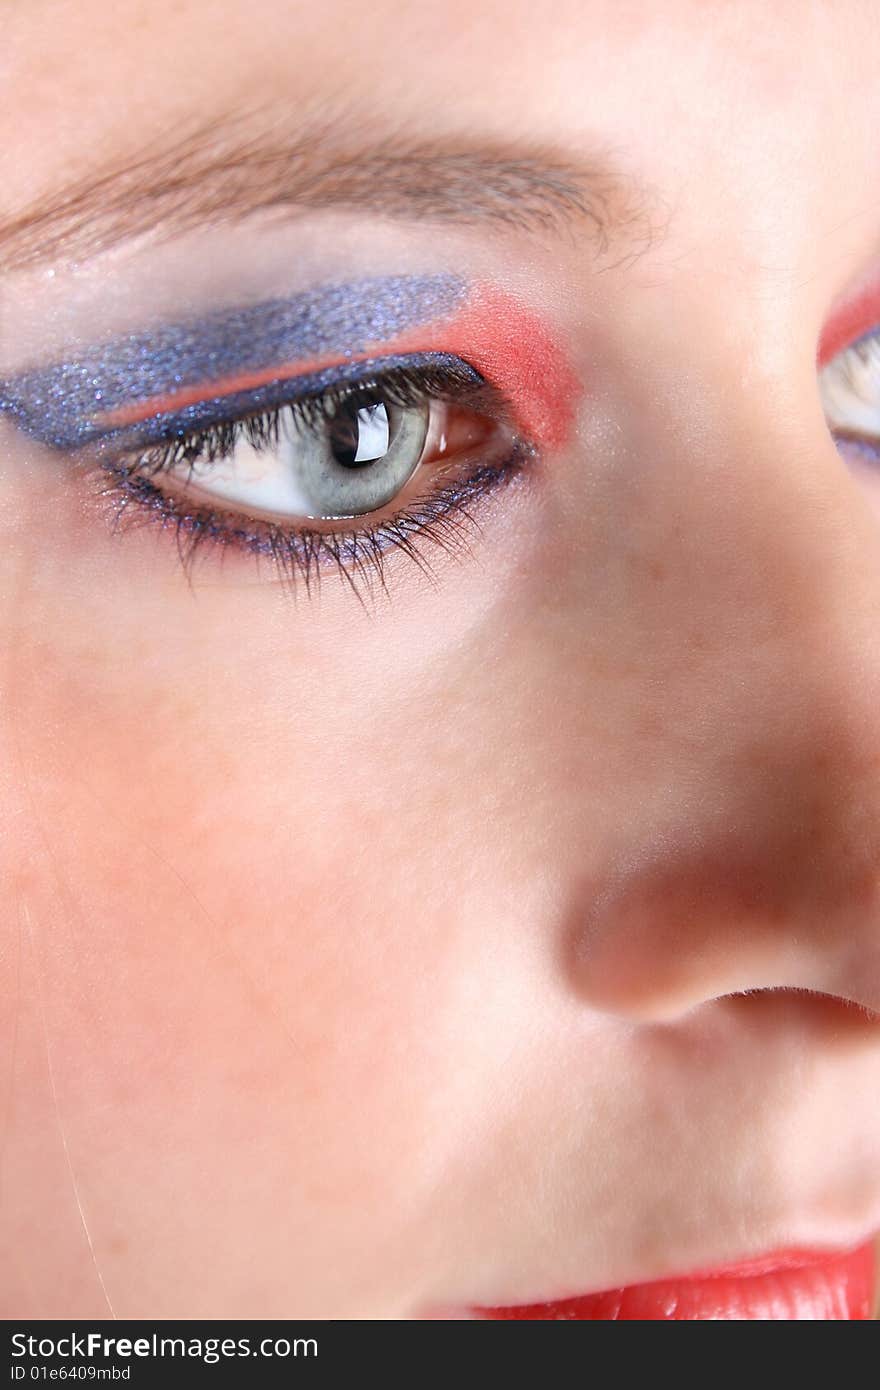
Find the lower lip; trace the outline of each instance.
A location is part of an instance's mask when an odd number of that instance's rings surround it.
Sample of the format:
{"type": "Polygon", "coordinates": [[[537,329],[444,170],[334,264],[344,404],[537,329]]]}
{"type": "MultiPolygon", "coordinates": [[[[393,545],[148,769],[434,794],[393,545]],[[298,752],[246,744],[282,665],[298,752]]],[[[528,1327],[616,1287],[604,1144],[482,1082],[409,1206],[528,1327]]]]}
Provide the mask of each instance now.
{"type": "Polygon", "coordinates": [[[643,1284],[548,1303],[472,1310],[477,1317],[500,1320],[869,1320],[872,1315],[876,1276],[874,1241],[845,1252],[790,1251],[709,1272],[643,1284]]]}

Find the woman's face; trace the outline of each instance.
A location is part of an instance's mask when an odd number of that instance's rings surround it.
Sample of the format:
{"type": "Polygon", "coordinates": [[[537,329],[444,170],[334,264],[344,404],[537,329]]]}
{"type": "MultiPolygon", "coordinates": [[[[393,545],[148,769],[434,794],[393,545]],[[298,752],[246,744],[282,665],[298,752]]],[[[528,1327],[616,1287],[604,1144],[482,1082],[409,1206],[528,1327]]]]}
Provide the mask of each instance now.
{"type": "Polygon", "coordinates": [[[0,522],[2,929],[0,1212],[7,1316],[62,1317],[427,1317],[630,1285],[789,1248],[854,1246],[880,1229],[880,452],[880,381],[848,347],[880,323],[880,36],[872,3],[755,3],[355,4],[4,0],[0,188],[0,522]],[[309,374],[332,399],[309,433],[272,415],[309,374]],[[247,407],[265,429],[215,464],[247,407]]]}

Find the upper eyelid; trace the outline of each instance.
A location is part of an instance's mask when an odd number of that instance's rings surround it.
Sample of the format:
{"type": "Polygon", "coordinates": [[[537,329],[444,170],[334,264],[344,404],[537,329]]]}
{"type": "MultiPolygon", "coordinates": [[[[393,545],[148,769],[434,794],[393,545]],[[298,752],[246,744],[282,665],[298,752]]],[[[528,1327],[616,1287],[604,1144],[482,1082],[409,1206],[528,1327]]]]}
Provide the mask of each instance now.
{"type": "Polygon", "coordinates": [[[278,382],[289,389],[294,380],[310,378],[309,389],[318,390],[335,380],[360,375],[368,360],[379,356],[374,349],[425,323],[449,318],[466,297],[467,287],[462,278],[443,272],[435,275],[380,277],[322,287],[296,296],[217,312],[199,319],[115,340],[78,358],[25,372],[0,383],[0,412],[11,414],[30,435],[59,448],[71,448],[155,413],[181,412],[209,398],[228,397],[265,385],[267,395],[278,382]]]}
{"type": "MultiPolygon", "coordinates": [[[[383,342],[364,342],[361,353],[351,346],[350,319],[339,313],[339,338],[331,357],[337,372],[344,364],[390,353],[448,353],[475,370],[496,391],[495,399],[505,402],[517,431],[539,448],[559,449],[571,440],[586,382],[568,344],[556,337],[555,328],[517,295],[487,283],[465,281],[452,274],[434,276],[403,276],[355,282],[366,317],[365,336],[384,338],[383,342]],[[385,285],[384,312],[376,322],[377,288],[385,285]]],[[[93,416],[119,403],[106,394],[117,368],[113,346],[94,357],[38,370],[0,384],[0,411],[10,412],[33,438],[70,450],[94,436],[93,416]],[[80,420],[71,412],[79,404],[80,420]]],[[[197,379],[206,397],[221,368],[201,344],[204,319],[196,330],[187,329],[163,361],[156,337],[128,339],[133,351],[119,389],[122,401],[145,400],[183,379],[179,354],[188,333],[199,346],[197,379]]],[[[241,367],[241,324],[225,337],[234,341],[233,361],[241,367]]],[[[339,295],[339,304],[351,315],[345,296],[353,293],[351,284],[319,292],[339,295]]],[[[275,303],[259,307],[271,319],[275,303]]]]}
{"type": "Polygon", "coordinates": [[[9,412],[33,439],[62,452],[72,452],[90,445],[111,444],[119,450],[146,447],[152,443],[283,407],[296,401],[319,397],[335,389],[376,383],[379,390],[383,377],[401,369],[430,371],[435,375],[446,371],[459,391],[468,388],[485,396],[485,403],[499,413],[500,395],[475,369],[455,355],[435,352],[361,360],[335,365],[317,373],[275,376],[260,387],[216,395],[201,391],[197,400],[175,409],[167,405],[128,421],[83,424],[74,418],[66,429],[39,415],[27,419],[18,407],[9,407],[9,412]]]}

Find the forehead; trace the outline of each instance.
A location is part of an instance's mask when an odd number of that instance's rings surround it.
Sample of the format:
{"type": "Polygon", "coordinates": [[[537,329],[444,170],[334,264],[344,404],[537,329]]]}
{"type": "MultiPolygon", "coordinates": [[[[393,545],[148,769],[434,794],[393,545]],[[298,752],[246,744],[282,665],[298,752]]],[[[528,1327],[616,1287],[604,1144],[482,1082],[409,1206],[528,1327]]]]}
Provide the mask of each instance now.
{"type": "MultiPolygon", "coordinates": [[[[51,130],[54,159],[84,158],[92,135],[104,131],[120,143],[145,141],[175,113],[226,111],[273,100],[284,118],[297,111],[442,126],[478,127],[495,136],[508,132],[576,141],[589,127],[646,130],[651,113],[677,114],[678,120],[661,128],[666,141],[682,126],[703,127],[722,114],[730,92],[748,92],[750,101],[771,111],[833,85],[838,108],[855,92],[862,102],[873,94],[880,35],[874,4],[851,0],[812,6],[782,0],[769,11],[761,0],[563,0],[541,8],[527,0],[495,0],[475,6],[462,0],[375,0],[368,6],[347,0],[328,0],[320,6],[281,0],[119,0],[2,0],[4,119],[15,125],[24,143],[51,130]]],[[[17,163],[7,146],[4,159],[17,163]]]]}

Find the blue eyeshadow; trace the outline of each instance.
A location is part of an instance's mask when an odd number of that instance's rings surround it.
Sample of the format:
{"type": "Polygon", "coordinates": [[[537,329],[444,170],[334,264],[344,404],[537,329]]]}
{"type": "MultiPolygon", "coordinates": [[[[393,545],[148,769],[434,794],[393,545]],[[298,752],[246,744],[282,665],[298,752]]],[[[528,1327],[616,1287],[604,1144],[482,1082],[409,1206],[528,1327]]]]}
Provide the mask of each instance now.
{"type": "MultiPolygon", "coordinates": [[[[79,359],[30,370],[0,382],[0,412],[7,413],[31,436],[57,449],[74,449],[114,432],[100,418],[120,408],[190,386],[206,385],[242,374],[335,354],[342,364],[295,379],[296,393],[317,392],[338,381],[356,380],[365,373],[365,362],[345,362],[371,345],[389,342],[407,329],[448,316],[463,303],[468,287],[458,276],[443,274],[370,278],[322,287],[292,297],[221,311],[145,333],[130,334],[95,348],[79,359]]],[[[292,394],[289,379],[187,406],[173,412],[174,432],[185,433],[204,422],[270,408],[292,394]]],[[[381,358],[383,367],[407,362],[439,365],[451,359],[440,352],[381,358]]]]}
{"type": "MultiPolygon", "coordinates": [[[[320,394],[338,386],[357,383],[397,369],[444,371],[455,376],[460,383],[468,379],[475,388],[484,385],[484,380],[478,372],[452,354],[431,351],[405,354],[390,354],[329,367],[320,371],[268,382],[263,385],[178,407],[171,413],[159,413],[144,418],[136,424],[92,434],[91,438],[123,437],[130,447],[146,446],[157,441],[183,437],[208,426],[236,420],[247,414],[260,414],[280,407],[294,399],[320,394]]],[[[55,447],[70,448],[70,444],[56,444],[55,447]]]]}

